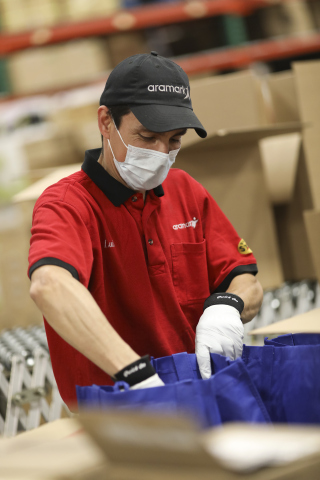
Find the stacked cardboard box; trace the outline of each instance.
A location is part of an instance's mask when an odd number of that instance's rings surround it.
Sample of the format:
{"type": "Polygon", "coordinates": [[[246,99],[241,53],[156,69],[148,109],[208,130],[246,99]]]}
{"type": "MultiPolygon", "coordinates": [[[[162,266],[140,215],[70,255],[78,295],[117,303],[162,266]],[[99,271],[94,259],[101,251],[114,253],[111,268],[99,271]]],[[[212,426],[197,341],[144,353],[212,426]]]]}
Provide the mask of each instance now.
{"type": "Polygon", "coordinates": [[[56,23],[60,20],[62,13],[61,8],[63,1],[55,0],[41,0],[41,3],[37,0],[0,0],[1,23],[2,29],[8,32],[14,32],[28,30],[35,28],[50,26],[56,23]]]}
{"type": "Polygon", "coordinates": [[[90,18],[98,18],[102,16],[107,16],[113,14],[116,10],[121,8],[121,0],[92,0],[89,2],[86,0],[65,0],[65,13],[68,20],[77,21],[82,20],[86,20],[90,18]]]}
{"type": "Polygon", "coordinates": [[[20,94],[26,94],[37,93],[47,90],[58,90],[67,87],[74,86],[95,80],[111,68],[111,64],[105,40],[96,39],[91,39],[73,41],[54,46],[49,46],[22,51],[14,54],[8,59],[8,70],[11,82],[11,88],[13,93],[20,94]]]}
{"type": "Polygon", "coordinates": [[[320,78],[320,61],[313,61],[311,62],[300,62],[293,65],[296,82],[297,93],[301,118],[307,124],[303,134],[303,143],[305,154],[305,160],[306,164],[305,168],[309,183],[309,193],[310,199],[304,213],[305,217],[305,222],[312,258],[314,268],[318,281],[320,281],[320,259],[319,248],[320,226],[320,191],[319,187],[320,183],[320,168],[319,164],[320,142],[320,115],[319,111],[320,103],[320,95],[318,87],[320,78]]]}
{"type": "Polygon", "coordinates": [[[121,4],[120,0],[92,0],[89,2],[85,0],[0,0],[1,25],[3,30],[7,32],[16,32],[33,29],[47,27],[66,21],[79,21],[113,14],[116,10],[121,8],[121,4]]]}
{"type": "MultiPolygon", "coordinates": [[[[259,279],[265,289],[274,288],[282,284],[284,277],[273,210],[259,147],[259,139],[296,132],[300,130],[300,124],[297,120],[295,108],[290,112],[282,110],[278,85],[276,81],[271,82],[273,90],[264,78],[260,79],[251,72],[241,72],[192,82],[191,93],[194,109],[208,131],[208,139],[200,140],[194,132],[188,133],[176,163],[178,167],[183,168],[206,187],[235,227],[241,237],[247,242],[257,258],[259,269],[259,279]]],[[[286,86],[290,83],[281,79],[286,86]]]]}
{"type": "Polygon", "coordinates": [[[289,35],[305,35],[316,29],[312,11],[309,7],[309,4],[303,0],[291,0],[288,2],[269,2],[272,4],[264,9],[262,15],[262,24],[267,37],[273,37],[289,35]]]}

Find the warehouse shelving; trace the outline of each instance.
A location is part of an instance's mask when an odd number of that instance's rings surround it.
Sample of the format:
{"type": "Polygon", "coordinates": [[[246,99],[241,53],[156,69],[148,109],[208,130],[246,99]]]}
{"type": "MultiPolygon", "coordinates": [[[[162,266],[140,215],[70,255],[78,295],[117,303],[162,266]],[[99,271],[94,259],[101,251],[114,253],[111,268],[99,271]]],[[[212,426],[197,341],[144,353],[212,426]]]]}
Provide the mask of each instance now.
{"type": "MultiPolygon", "coordinates": [[[[183,68],[188,75],[204,73],[208,73],[212,71],[221,71],[243,68],[255,62],[266,62],[284,58],[292,57],[320,51],[320,33],[316,33],[303,37],[293,37],[256,42],[252,42],[235,48],[226,48],[218,49],[172,59],[183,68]]],[[[11,99],[19,97],[19,95],[15,96],[7,96],[3,97],[2,101],[7,101],[11,99]]],[[[88,84],[100,83],[104,81],[105,77],[91,82],[88,84]]],[[[62,89],[58,89],[54,91],[38,92],[41,93],[54,93],[62,89]]],[[[75,87],[64,88],[67,90],[75,87]]]]}
{"type": "Polygon", "coordinates": [[[253,42],[234,48],[225,48],[208,52],[204,52],[193,55],[174,59],[189,75],[213,71],[221,71],[242,68],[259,61],[266,62],[284,58],[294,57],[316,52],[320,52],[320,33],[314,33],[303,37],[299,36],[257,42],[253,42]]]}
{"type": "MultiPolygon", "coordinates": [[[[4,59],[12,53],[34,46],[44,46],[74,39],[95,36],[107,36],[118,32],[139,30],[219,15],[246,16],[258,9],[283,2],[276,0],[193,0],[184,2],[164,3],[159,3],[127,10],[121,10],[108,17],[80,22],[67,23],[14,34],[0,34],[0,58],[4,59]]],[[[243,43],[238,46],[232,46],[190,54],[173,58],[189,75],[208,73],[213,71],[221,72],[245,67],[255,62],[268,62],[285,58],[291,58],[316,52],[320,52],[320,34],[317,30],[294,36],[243,43]]],[[[106,75],[88,82],[48,91],[42,91],[37,93],[54,93],[62,89],[68,90],[78,86],[99,83],[105,80],[106,75]]],[[[4,95],[0,101],[7,101],[24,95],[4,95]]]]}
{"type": "Polygon", "coordinates": [[[193,0],[193,1],[164,4],[160,3],[127,10],[120,10],[107,17],[78,22],[66,23],[54,26],[40,28],[27,32],[4,34],[0,35],[0,52],[2,56],[34,46],[52,44],[67,41],[72,39],[92,36],[113,34],[119,32],[136,30],[166,25],[219,15],[232,15],[245,16],[257,9],[267,7],[276,3],[281,3],[280,1],[260,0],[193,0]]]}

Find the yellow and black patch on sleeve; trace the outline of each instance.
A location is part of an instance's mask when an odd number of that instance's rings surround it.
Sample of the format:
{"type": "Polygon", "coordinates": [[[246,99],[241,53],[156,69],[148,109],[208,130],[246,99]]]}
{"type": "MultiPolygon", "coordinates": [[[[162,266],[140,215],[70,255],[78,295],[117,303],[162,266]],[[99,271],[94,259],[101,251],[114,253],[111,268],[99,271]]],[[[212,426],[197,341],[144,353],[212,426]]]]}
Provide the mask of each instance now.
{"type": "Polygon", "coordinates": [[[244,239],[241,239],[238,245],[238,249],[239,253],[244,255],[252,253],[252,251],[248,246],[244,239]]]}

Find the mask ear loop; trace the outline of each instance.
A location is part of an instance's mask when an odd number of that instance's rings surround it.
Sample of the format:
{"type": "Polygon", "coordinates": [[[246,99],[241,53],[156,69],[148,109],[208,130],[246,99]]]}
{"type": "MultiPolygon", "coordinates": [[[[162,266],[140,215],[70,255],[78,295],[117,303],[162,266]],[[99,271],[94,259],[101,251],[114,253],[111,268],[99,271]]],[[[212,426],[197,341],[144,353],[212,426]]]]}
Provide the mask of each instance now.
{"type": "MultiPolygon", "coordinates": [[[[116,130],[122,142],[127,149],[128,149],[128,147],[123,140],[121,135],[115,123],[113,117],[112,120],[114,124],[116,130]]],[[[111,146],[110,140],[108,138],[108,144],[110,148],[113,158],[114,160],[115,158],[115,156],[111,146]]]]}
{"type": "Polygon", "coordinates": [[[122,137],[115,123],[113,117],[112,120],[114,124],[116,130],[122,142],[127,149],[128,149],[128,146],[127,146],[122,138],[122,137]]]}
{"type": "Polygon", "coordinates": [[[111,146],[110,140],[108,138],[108,144],[112,154],[114,160],[115,160],[115,156],[111,146]]]}

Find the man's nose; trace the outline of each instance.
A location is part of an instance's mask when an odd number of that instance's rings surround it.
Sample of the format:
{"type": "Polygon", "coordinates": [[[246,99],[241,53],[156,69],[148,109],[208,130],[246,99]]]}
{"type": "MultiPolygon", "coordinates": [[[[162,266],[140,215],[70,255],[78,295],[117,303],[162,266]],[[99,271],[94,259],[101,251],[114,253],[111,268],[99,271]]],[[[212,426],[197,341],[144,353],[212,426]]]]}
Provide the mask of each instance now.
{"type": "Polygon", "coordinates": [[[164,141],[160,141],[157,149],[159,151],[157,152],[168,154],[169,152],[169,142],[164,141]]]}

